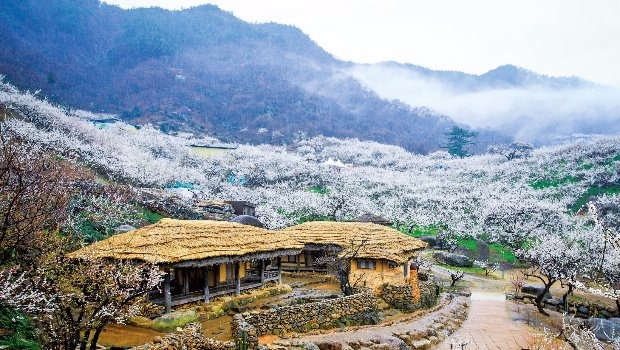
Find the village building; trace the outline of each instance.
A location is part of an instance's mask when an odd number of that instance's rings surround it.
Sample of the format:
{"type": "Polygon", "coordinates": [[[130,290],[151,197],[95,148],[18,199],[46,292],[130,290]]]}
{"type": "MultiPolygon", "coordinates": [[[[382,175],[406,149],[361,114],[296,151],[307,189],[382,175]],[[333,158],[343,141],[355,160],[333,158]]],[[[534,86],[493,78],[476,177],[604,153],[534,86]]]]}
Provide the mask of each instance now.
{"type": "Polygon", "coordinates": [[[158,265],[166,272],[161,293],[153,293],[149,296],[154,303],[163,304],[168,313],[173,306],[201,300],[208,303],[210,298],[226,294],[238,294],[242,291],[263,286],[270,281],[281,282],[281,257],[299,253],[304,246],[283,232],[273,232],[249,225],[223,221],[162,219],[160,222],[135,230],[113,236],[105,240],[93,243],[69,255],[74,258],[103,258],[153,263],[158,265]]]}
{"type": "Polygon", "coordinates": [[[224,201],[224,203],[231,205],[234,210],[234,214],[236,215],[240,215],[255,216],[255,211],[256,205],[252,204],[251,202],[245,201],[232,201],[228,200],[230,201],[224,201]]]}
{"type": "Polygon", "coordinates": [[[398,285],[409,284],[417,289],[417,276],[410,266],[418,251],[425,247],[426,243],[388,227],[371,223],[347,222],[310,222],[277,231],[270,231],[248,224],[224,221],[163,219],[158,223],[113,236],[105,240],[94,243],[70,254],[72,258],[98,258],[148,262],[160,266],[166,274],[160,291],[154,291],[149,295],[153,303],[164,305],[167,313],[175,306],[197,301],[209,302],[211,298],[227,294],[239,295],[242,291],[263,286],[270,281],[281,282],[282,270],[327,272],[326,266],[317,263],[317,259],[332,254],[342,254],[349,249],[354,249],[350,278],[361,286],[377,289],[383,283],[398,285]]]}
{"type": "Polygon", "coordinates": [[[351,280],[360,282],[361,286],[377,289],[383,283],[396,284],[411,284],[417,288],[417,278],[416,271],[410,268],[418,251],[426,247],[426,243],[416,238],[407,236],[396,230],[386,226],[371,223],[351,222],[320,222],[316,221],[290,227],[281,231],[304,245],[302,252],[298,254],[285,257],[282,264],[282,269],[286,271],[307,271],[322,272],[327,271],[325,264],[322,264],[321,258],[330,254],[340,254],[346,250],[356,250],[351,263],[351,280]]]}

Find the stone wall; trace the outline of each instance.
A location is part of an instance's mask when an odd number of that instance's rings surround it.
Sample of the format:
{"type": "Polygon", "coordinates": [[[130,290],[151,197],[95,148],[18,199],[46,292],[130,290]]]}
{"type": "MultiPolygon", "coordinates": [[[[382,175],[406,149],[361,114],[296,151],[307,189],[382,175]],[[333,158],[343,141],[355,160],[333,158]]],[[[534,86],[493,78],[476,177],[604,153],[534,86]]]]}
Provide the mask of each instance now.
{"type": "Polygon", "coordinates": [[[374,294],[362,293],[341,298],[306,304],[280,307],[275,309],[257,312],[246,312],[233,319],[233,329],[246,329],[251,325],[254,329],[248,328],[258,336],[265,334],[280,334],[292,332],[301,333],[316,329],[327,329],[355,325],[374,324],[378,322],[378,301],[374,294]]]}
{"type": "Polygon", "coordinates": [[[410,285],[396,285],[384,284],[380,286],[380,297],[387,303],[391,306],[398,309],[407,310],[412,311],[416,309],[417,302],[415,298],[413,287],[410,285]]]}
{"type": "Polygon", "coordinates": [[[237,350],[237,345],[233,342],[224,342],[205,337],[203,331],[201,324],[197,323],[193,323],[188,325],[180,331],[169,334],[163,337],[156,337],[153,343],[148,343],[144,345],[131,348],[131,350],[158,350],[181,349],[204,350],[237,350]]]}
{"type": "MultiPolygon", "coordinates": [[[[583,319],[594,317],[610,318],[617,315],[617,310],[615,307],[607,306],[595,301],[572,301],[570,298],[568,302],[569,310],[568,314],[583,319]]],[[[543,300],[543,307],[555,311],[564,312],[564,302],[562,297],[554,298],[550,293],[549,296],[543,300]]],[[[525,293],[507,293],[505,297],[509,300],[513,300],[522,302],[535,304],[535,295],[525,293]]]]}
{"type": "Polygon", "coordinates": [[[237,349],[243,350],[244,349],[250,350],[258,348],[258,335],[255,327],[246,321],[241,314],[237,314],[233,316],[232,327],[232,333],[234,340],[237,345],[237,349]]]}
{"type": "Polygon", "coordinates": [[[410,284],[397,285],[383,284],[380,288],[379,295],[384,301],[393,307],[398,309],[410,311],[416,310],[416,309],[429,307],[435,304],[437,300],[437,286],[431,278],[427,281],[419,281],[414,287],[410,284]]]}

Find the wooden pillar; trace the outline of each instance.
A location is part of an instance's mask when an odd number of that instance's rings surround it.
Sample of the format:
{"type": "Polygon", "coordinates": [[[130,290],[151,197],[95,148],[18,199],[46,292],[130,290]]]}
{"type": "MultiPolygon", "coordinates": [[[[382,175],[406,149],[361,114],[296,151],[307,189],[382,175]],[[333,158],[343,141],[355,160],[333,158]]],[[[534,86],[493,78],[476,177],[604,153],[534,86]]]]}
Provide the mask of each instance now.
{"type": "Polygon", "coordinates": [[[171,285],[171,280],[170,271],[168,268],[164,276],[164,289],[163,293],[164,295],[165,313],[168,314],[171,312],[171,291],[170,293],[171,285]]]}
{"type": "Polygon", "coordinates": [[[261,286],[264,286],[265,284],[265,260],[263,259],[261,259],[260,276],[261,286]]]}
{"type": "Polygon", "coordinates": [[[278,257],[277,259],[278,271],[278,284],[281,284],[282,282],[282,257],[278,257]]]}
{"type": "Polygon", "coordinates": [[[407,261],[404,266],[404,277],[407,278],[409,277],[410,263],[411,262],[407,261]]]}
{"type": "Polygon", "coordinates": [[[209,289],[209,268],[207,265],[204,269],[204,301],[205,303],[209,303],[210,302],[209,289]]]}
{"type": "Polygon", "coordinates": [[[235,287],[235,295],[240,295],[240,290],[241,292],[240,285],[240,262],[236,262],[235,265],[234,269],[235,287]]]}
{"type": "Polygon", "coordinates": [[[183,283],[182,294],[189,294],[189,270],[187,269],[181,269],[180,272],[183,278],[183,283]]]}
{"type": "Polygon", "coordinates": [[[300,267],[301,253],[296,255],[296,272],[299,273],[300,271],[300,267]]]}
{"type": "Polygon", "coordinates": [[[310,263],[310,253],[311,252],[307,251],[305,253],[305,267],[309,267],[311,266],[310,263]]]}

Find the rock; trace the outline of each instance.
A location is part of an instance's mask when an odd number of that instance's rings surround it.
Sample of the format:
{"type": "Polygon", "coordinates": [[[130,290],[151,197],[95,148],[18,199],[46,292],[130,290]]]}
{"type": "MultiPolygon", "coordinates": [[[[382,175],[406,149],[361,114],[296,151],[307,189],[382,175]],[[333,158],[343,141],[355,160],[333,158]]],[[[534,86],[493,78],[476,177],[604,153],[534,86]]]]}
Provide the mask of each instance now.
{"type": "Polygon", "coordinates": [[[620,324],[620,317],[616,317],[608,319],[613,322],[618,323],[620,324]]]}
{"type": "Polygon", "coordinates": [[[620,338],[620,323],[615,322],[599,318],[589,318],[587,321],[587,325],[589,329],[593,332],[597,339],[604,341],[610,342],[620,338]]]}
{"type": "Polygon", "coordinates": [[[414,342],[411,345],[412,349],[428,349],[432,345],[430,340],[426,339],[422,339],[414,342]]]}
{"type": "Polygon", "coordinates": [[[123,233],[135,230],[137,229],[134,226],[126,224],[125,224],[117,226],[114,230],[116,234],[117,233],[123,233]]]}
{"type": "Polygon", "coordinates": [[[456,254],[445,252],[437,252],[432,256],[437,260],[448,265],[458,267],[473,267],[473,260],[465,255],[456,254]]]}
{"type": "Polygon", "coordinates": [[[431,248],[435,246],[437,241],[437,238],[434,236],[422,236],[417,238],[427,243],[429,248],[431,248]]]}
{"type": "Polygon", "coordinates": [[[545,303],[552,306],[557,306],[562,304],[563,303],[559,300],[551,298],[552,299],[549,299],[545,300],[545,303]]]}
{"type": "Polygon", "coordinates": [[[321,350],[342,350],[343,346],[343,344],[339,342],[334,342],[331,341],[327,342],[323,342],[315,343],[318,347],[321,350]]]}
{"type": "MultiPolygon", "coordinates": [[[[521,288],[521,292],[524,293],[536,296],[540,295],[544,291],[544,287],[540,286],[530,285],[525,285],[521,288]]],[[[550,299],[553,297],[552,296],[548,291],[545,295],[544,300],[550,299]]]]}
{"type": "Polygon", "coordinates": [[[588,307],[582,305],[578,307],[577,310],[578,313],[585,314],[587,315],[589,312],[589,311],[588,307]]]}

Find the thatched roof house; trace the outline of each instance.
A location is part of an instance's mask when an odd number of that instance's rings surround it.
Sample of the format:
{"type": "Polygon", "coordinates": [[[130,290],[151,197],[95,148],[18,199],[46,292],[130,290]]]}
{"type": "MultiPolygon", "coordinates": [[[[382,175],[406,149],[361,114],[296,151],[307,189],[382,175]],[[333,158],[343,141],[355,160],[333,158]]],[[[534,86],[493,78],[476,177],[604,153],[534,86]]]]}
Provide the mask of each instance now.
{"type": "Polygon", "coordinates": [[[138,260],[158,264],[181,266],[203,266],[257,259],[265,259],[285,255],[295,254],[301,251],[303,244],[291,238],[288,234],[280,232],[274,232],[248,225],[223,221],[162,219],[160,222],[132,231],[116,235],[102,241],[91,244],[69,255],[75,258],[86,258],[91,257],[130,260],[138,260]]]}
{"type": "Polygon", "coordinates": [[[337,250],[348,249],[353,245],[357,247],[363,242],[365,242],[355,257],[363,259],[375,259],[391,261],[400,264],[405,264],[414,256],[415,252],[426,247],[426,243],[416,238],[407,236],[396,230],[388,227],[371,223],[347,222],[320,222],[316,221],[290,227],[281,231],[304,245],[306,250],[322,250],[333,248],[337,250]]]}

